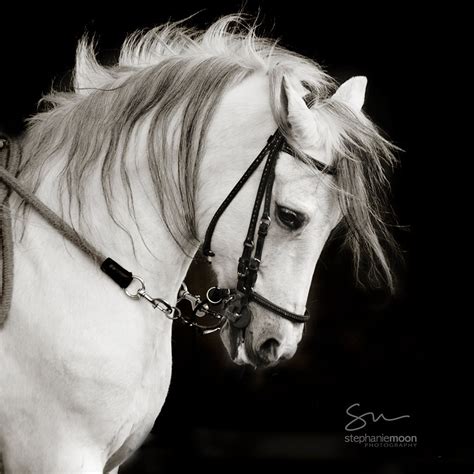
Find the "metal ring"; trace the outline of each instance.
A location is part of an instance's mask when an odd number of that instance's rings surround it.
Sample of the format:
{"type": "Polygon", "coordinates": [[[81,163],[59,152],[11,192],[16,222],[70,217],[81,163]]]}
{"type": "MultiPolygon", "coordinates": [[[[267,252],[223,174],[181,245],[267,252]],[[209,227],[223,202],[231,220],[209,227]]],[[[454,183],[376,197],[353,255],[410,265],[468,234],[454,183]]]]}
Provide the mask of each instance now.
{"type": "Polygon", "coordinates": [[[223,299],[223,298],[220,299],[216,301],[212,300],[209,295],[212,289],[218,289],[216,288],[218,287],[214,286],[210,288],[209,288],[206,293],[206,298],[211,304],[215,304],[216,305],[221,303],[223,299]]]}
{"type": "Polygon", "coordinates": [[[180,309],[176,307],[172,307],[172,309],[171,313],[166,312],[168,311],[163,311],[163,312],[168,319],[172,320],[176,320],[181,318],[181,311],[180,309]]]}
{"type": "Polygon", "coordinates": [[[141,291],[145,291],[145,284],[144,280],[140,277],[135,275],[132,276],[132,281],[130,284],[135,280],[140,282],[141,286],[137,291],[136,293],[131,293],[128,289],[128,287],[124,289],[125,294],[132,299],[137,300],[141,297],[140,296],[139,292],[141,291]]]}
{"type": "Polygon", "coordinates": [[[177,303],[179,303],[183,300],[187,298],[185,297],[190,294],[187,286],[183,281],[180,288],[180,289],[178,293],[177,303]]]}

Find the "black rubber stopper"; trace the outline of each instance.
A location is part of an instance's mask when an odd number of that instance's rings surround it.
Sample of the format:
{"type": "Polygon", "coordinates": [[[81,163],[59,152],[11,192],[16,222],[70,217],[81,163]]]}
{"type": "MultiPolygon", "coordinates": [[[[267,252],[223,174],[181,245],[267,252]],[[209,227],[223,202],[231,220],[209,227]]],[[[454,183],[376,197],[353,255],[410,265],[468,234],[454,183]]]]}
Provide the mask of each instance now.
{"type": "Polygon", "coordinates": [[[100,267],[102,271],[106,274],[116,283],[122,288],[127,288],[130,284],[133,279],[132,273],[128,271],[112,259],[110,258],[106,258],[100,267]]]}

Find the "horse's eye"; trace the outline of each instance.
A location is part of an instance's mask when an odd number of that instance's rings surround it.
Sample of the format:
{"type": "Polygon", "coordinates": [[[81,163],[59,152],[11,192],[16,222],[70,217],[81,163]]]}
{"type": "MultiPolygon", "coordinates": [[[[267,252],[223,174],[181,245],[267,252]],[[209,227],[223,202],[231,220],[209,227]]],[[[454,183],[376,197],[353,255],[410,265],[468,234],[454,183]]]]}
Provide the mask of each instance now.
{"type": "Polygon", "coordinates": [[[287,208],[282,206],[277,205],[276,213],[278,218],[279,222],[289,229],[292,230],[296,230],[300,228],[304,224],[305,220],[305,216],[298,212],[287,208]]]}

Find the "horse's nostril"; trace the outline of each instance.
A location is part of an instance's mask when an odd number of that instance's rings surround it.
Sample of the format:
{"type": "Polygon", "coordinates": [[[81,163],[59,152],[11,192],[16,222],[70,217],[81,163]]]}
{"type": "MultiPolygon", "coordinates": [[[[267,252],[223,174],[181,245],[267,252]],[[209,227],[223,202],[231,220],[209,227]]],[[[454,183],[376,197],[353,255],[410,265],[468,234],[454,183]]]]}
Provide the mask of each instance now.
{"type": "Polygon", "coordinates": [[[260,346],[258,350],[259,356],[268,361],[276,361],[278,358],[278,350],[280,345],[279,341],[274,338],[269,338],[263,342],[260,346]]]}

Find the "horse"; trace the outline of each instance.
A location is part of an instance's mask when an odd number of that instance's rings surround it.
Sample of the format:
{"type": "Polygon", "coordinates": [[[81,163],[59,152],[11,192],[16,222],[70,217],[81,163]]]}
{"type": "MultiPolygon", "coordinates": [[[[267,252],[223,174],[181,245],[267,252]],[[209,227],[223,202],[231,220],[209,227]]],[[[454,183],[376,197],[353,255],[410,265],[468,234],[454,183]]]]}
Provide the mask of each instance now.
{"type": "MultiPolygon", "coordinates": [[[[133,285],[145,281],[148,290],[169,306],[159,308],[128,297],[83,252],[44,220],[23,198],[12,192],[8,200],[13,220],[14,284],[10,312],[0,331],[0,448],[6,473],[45,473],[114,472],[139,447],[153,426],[167,396],[172,366],[171,340],[173,312],[183,280],[216,211],[276,130],[287,146],[273,149],[272,186],[266,187],[267,236],[256,274],[255,290],[289,314],[304,314],[313,272],[326,241],[335,232],[344,232],[343,244],[352,250],[356,280],[363,274],[372,282],[394,288],[394,277],[388,254],[393,242],[386,220],[388,172],[395,162],[393,146],[362,111],[368,79],[358,75],[339,85],[315,62],[256,34],[256,27],[237,14],[222,18],[203,31],[186,27],[181,23],[169,23],[127,38],[116,65],[105,67],[97,62],[94,43],[84,38],[78,44],[73,86],[68,92],[53,92],[42,99],[45,109],[31,118],[22,140],[17,180],[103,254],[133,270],[133,285]]],[[[304,322],[283,317],[270,306],[248,301],[248,320],[244,328],[225,320],[219,333],[230,358],[237,364],[267,367],[292,357],[303,335],[304,322]]],[[[234,288],[238,277],[236,270],[249,218],[266,168],[257,167],[216,219],[212,242],[213,268],[220,288],[234,288]]]]}

